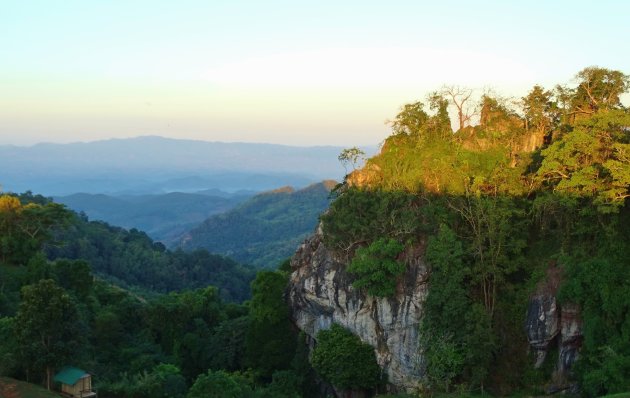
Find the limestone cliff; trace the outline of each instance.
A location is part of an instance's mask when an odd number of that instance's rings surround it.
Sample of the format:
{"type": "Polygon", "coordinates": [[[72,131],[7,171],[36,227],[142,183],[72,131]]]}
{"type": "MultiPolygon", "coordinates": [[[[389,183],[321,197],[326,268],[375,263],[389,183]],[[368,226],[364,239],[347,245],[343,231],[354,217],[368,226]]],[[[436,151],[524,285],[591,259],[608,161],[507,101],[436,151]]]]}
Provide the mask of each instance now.
{"type": "Polygon", "coordinates": [[[345,327],[374,347],[378,363],[386,374],[392,391],[412,390],[417,387],[424,372],[419,347],[418,327],[422,314],[423,302],[427,293],[427,269],[422,257],[418,252],[407,251],[404,255],[407,266],[406,274],[398,284],[396,296],[389,298],[375,298],[353,288],[351,276],[345,272],[346,262],[324,246],[321,228],[299,247],[291,262],[292,272],[288,297],[293,318],[297,326],[313,339],[319,330],[329,328],[333,322],[345,327]]]}

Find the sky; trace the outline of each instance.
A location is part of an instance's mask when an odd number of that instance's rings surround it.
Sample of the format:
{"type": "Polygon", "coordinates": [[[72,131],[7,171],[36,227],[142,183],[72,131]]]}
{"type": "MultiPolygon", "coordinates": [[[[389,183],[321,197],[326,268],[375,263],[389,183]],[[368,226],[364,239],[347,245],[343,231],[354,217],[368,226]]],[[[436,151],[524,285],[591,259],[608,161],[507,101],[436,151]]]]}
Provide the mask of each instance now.
{"type": "Polygon", "coordinates": [[[211,141],[267,142],[294,145],[376,145],[391,133],[387,121],[393,119],[403,104],[425,99],[427,94],[446,84],[458,84],[479,90],[490,89],[506,97],[522,97],[535,83],[550,88],[559,83],[571,84],[573,76],[584,67],[595,65],[630,73],[630,53],[628,49],[630,0],[577,1],[481,1],[377,1],[173,0],[66,0],[60,1],[0,0],[0,144],[29,145],[39,142],[71,142],[150,135],[211,141]]]}

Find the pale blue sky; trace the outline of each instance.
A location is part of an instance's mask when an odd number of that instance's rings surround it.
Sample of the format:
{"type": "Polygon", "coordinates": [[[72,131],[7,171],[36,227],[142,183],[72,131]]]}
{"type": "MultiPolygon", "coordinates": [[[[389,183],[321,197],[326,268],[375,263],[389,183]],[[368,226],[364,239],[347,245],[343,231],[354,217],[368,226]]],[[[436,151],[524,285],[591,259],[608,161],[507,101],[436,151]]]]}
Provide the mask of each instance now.
{"type": "Polygon", "coordinates": [[[156,135],[207,140],[269,142],[303,145],[321,144],[342,145],[376,144],[389,134],[385,121],[394,117],[401,104],[420,99],[443,84],[461,84],[476,88],[491,87],[505,96],[522,96],[536,82],[551,88],[555,83],[570,83],[573,75],[585,66],[596,65],[630,72],[630,22],[630,1],[430,1],[214,1],[102,0],[58,1],[0,0],[0,144],[31,144],[37,142],[64,142],[144,135],[156,135]]]}

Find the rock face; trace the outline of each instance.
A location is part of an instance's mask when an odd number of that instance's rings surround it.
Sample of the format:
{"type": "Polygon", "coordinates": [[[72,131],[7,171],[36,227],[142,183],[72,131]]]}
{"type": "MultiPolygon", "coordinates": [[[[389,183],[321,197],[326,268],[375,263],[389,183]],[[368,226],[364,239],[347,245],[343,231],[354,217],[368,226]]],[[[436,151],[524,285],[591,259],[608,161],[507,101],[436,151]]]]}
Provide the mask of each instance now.
{"type": "Polygon", "coordinates": [[[531,298],[529,302],[526,320],[526,330],[529,343],[535,354],[536,359],[535,366],[537,369],[543,364],[550,347],[555,340],[560,331],[559,312],[555,297],[545,294],[541,294],[531,298]]]}
{"type": "Polygon", "coordinates": [[[540,367],[544,362],[548,352],[553,348],[558,348],[558,358],[553,377],[553,390],[556,391],[571,387],[569,380],[571,367],[577,359],[582,339],[582,325],[577,305],[565,304],[561,306],[557,303],[556,296],[561,278],[559,268],[552,266],[547,272],[547,276],[538,288],[537,294],[530,298],[526,318],[526,323],[525,327],[530,347],[534,350],[536,359],[535,368],[540,367]]]}
{"type": "Polygon", "coordinates": [[[300,246],[291,262],[292,272],[288,297],[293,319],[298,327],[310,337],[314,339],[319,330],[326,329],[333,323],[338,323],[360,337],[360,339],[374,347],[377,361],[388,377],[390,391],[410,391],[416,389],[424,373],[420,352],[418,330],[422,313],[423,303],[427,293],[427,269],[420,255],[406,252],[407,272],[397,287],[397,294],[391,298],[375,298],[353,288],[351,276],[345,272],[346,264],[325,247],[322,240],[322,232],[319,228],[313,237],[308,239],[300,246]]]}
{"type": "Polygon", "coordinates": [[[561,338],[559,344],[559,350],[558,371],[564,376],[566,376],[575,362],[578,358],[578,354],[582,344],[582,322],[579,316],[579,310],[576,305],[566,304],[561,309],[560,319],[561,329],[561,338]]]}

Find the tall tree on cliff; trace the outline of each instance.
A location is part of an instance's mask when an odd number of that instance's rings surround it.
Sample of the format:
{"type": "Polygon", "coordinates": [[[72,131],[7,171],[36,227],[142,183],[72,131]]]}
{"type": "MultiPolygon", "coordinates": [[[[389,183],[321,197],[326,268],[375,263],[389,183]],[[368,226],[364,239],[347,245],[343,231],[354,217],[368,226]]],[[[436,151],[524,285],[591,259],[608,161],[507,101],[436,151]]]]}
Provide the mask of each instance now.
{"type": "Polygon", "coordinates": [[[442,96],[449,99],[451,105],[455,107],[458,119],[458,131],[462,131],[475,115],[474,106],[470,103],[474,101],[472,98],[474,91],[468,88],[457,86],[444,86],[441,91],[442,96]]]}

